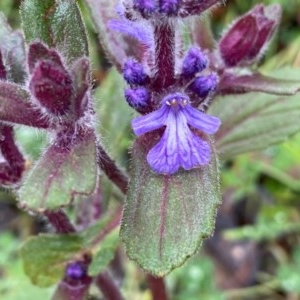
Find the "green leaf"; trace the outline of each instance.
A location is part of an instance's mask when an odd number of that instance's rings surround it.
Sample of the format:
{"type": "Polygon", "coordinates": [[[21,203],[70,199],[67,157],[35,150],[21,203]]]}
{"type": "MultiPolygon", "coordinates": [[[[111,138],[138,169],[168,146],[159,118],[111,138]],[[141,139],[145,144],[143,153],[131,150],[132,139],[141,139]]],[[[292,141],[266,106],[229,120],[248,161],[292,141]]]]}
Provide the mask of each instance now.
{"type": "Polygon", "coordinates": [[[220,196],[219,177],[216,157],[213,152],[210,164],[202,168],[187,171],[180,171],[174,175],[170,176],[156,175],[150,168],[146,160],[146,155],[150,147],[149,142],[154,139],[143,136],[135,142],[132,152],[132,175],[127,197],[120,233],[120,237],[124,241],[128,257],[135,261],[145,270],[157,276],[163,276],[182,264],[197,251],[203,239],[211,235],[214,229],[214,225],[216,209],[220,202],[220,196]]]}
{"type": "Polygon", "coordinates": [[[41,235],[31,238],[22,245],[21,254],[26,275],[31,279],[32,283],[41,287],[46,287],[55,284],[63,278],[65,268],[67,264],[76,261],[84,260],[87,255],[91,255],[92,260],[89,269],[90,276],[96,275],[104,269],[113,258],[118,244],[118,228],[112,229],[111,222],[115,222],[112,216],[105,216],[95,224],[81,233],[64,235],[41,235]]]}
{"type": "Polygon", "coordinates": [[[215,137],[216,139],[216,147],[222,158],[227,159],[241,153],[251,151],[263,149],[270,145],[284,141],[286,138],[300,130],[300,94],[298,93],[292,96],[276,96],[260,93],[249,93],[244,95],[220,97],[216,98],[208,113],[220,118],[222,122],[221,126],[215,137]]]}
{"type": "Polygon", "coordinates": [[[42,41],[50,47],[57,48],[62,53],[63,53],[69,65],[75,60],[83,56],[88,56],[88,47],[87,38],[84,25],[81,16],[78,6],[74,0],[26,0],[22,2],[21,9],[21,17],[26,40],[29,43],[38,40],[42,41]]]}
{"type": "Polygon", "coordinates": [[[103,272],[111,260],[114,258],[115,252],[119,242],[119,231],[120,230],[116,229],[111,232],[105,236],[105,237],[94,251],[93,258],[93,259],[89,267],[89,271],[88,272],[90,276],[95,276],[101,272],[103,272]]]}
{"type": "Polygon", "coordinates": [[[89,132],[69,150],[62,151],[55,144],[50,146],[32,169],[28,176],[25,180],[19,192],[19,200],[21,204],[25,208],[36,211],[43,211],[47,209],[54,209],[61,206],[67,205],[72,201],[75,194],[92,194],[95,188],[97,176],[96,149],[95,142],[96,138],[93,132],[89,132]]]}
{"type": "Polygon", "coordinates": [[[21,249],[21,256],[23,260],[24,268],[26,275],[30,277],[32,283],[41,287],[47,287],[56,283],[59,279],[63,277],[65,267],[70,262],[76,259],[76,255],[80,252],[82,245],[82,240],[79,236],[73,235],[42,235],[35,237],[33,237],[26,242],[21,249]]]}

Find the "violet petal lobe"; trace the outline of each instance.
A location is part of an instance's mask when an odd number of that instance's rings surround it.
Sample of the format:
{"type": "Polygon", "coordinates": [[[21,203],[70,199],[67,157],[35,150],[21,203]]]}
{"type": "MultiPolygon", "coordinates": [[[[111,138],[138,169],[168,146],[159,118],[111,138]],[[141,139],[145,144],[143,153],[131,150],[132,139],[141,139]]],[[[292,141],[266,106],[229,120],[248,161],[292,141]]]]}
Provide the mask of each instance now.
{"type": "Polygon", "coordinates": [[[193,132],[191,128],[197,129],[208,134],[212,134],[216,132],[221,124],[218,118],[204,114],[191,106],[189,102],[189,98],[185,95],[181,93],[173,93],[165,97],[162,101],[162,106],[156,111],[144,116],[138,118],[132,121],[132,126],[136,135],[140,135],[160,128],[166,126],[164,133],[159,141],[149,152],[147,156],[147,161],[154,171],[161,174],[174,174],[181,167],[186,170],[205,165],[210,162],[211,151],[209,143],[201,139],[197,134],[193,132]]]}
{"type": "Polygon", "coordinates": [[[168,110],[169,110],[166,106],[162,106],[161,108],[155,111],[143,116],[137,118],[133,120],[132,121],[132,126],[134,133],[138,136],[143,134],[160,128],[164,126],[166,122],[168,114],[168,110]]]}
{"type": "Polygon", "coordinates": [[[141,27],[138,23],[127,20],[110,20],[108,23],[108,27],[113,30],[117,31],[121,33],[126,34],[134,38],[143,44],[149,47],[153,46],[153,40],[151,32],[145,27],[141,27]]]}
{"type": "Polygon", "coordinates": [[[208,115],[202,112],[201,112],[190,105],[185,109],[185,116],[188,124],[192,127],[200,130],[208,134],[212,134],[216,133],[221,123],[220,119],[216,117],[208,115]]]}

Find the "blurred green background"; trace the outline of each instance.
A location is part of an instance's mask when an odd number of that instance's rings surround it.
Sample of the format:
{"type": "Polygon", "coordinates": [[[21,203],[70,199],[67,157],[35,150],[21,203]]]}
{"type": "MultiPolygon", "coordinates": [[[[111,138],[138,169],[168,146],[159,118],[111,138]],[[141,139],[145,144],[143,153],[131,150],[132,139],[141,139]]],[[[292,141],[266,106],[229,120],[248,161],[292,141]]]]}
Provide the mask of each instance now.
{"type": "MultiPolygon", "coordinates": [[[[171,300],[260,299],[300,299],[300,133],[280,145],[271,147],[262,152],[239,155],[232,160],[221,163],[222,178],[223,204],[218,213],[215,235],[205,243],[200,252],[182,267],[176,270],[166,278],[171,300]]],[[[15,205],[14,197],[8,190],[0,190],[0,299],[7,300],[49,299],[53,289],[41,289],[32,285],[23,272],[18,250],[22,242],[30,235],[47,230],[44,221],[22,212],[15,205]]],[[[97,125],[99,133],[112,156],[126,168],[128,163],[127,149],[130,145],[133,138],[129,125],[132,113],[122,100],[122,89],[124,85],[117,74],[111,70],[98,43],[91,21],[84,6],[80,1],[89,34],[95,84],[100,86],[95,90],[96,108],[101,120],[97,125]]],[[[282,22],[277,34],[259,66],[261,70],[269,71],[286,65],[290,65],[300,69],[300,0],[267,0],[263,1],[249,0],[229,0],[227,6],[223,6],[211,13],[214,34],[218,39],[224,29],[238,16],[242,14],[258,3],[268,4],[281,3],[283,10],[282,22]]],[[[145,275],[121,253],[125,275],[123,290],[126,299],[136,300],[151,299],[151,295],[145,284],[145,275]]],[[[19,142],[27,154],[28,162],[35,161],[45,144],[45,137],[42,132],[17,127],[16,132],[19,142]]],[[[19,28],[18,8],[21,1],[0,0],[0,8],[6,15],[12,27],[19,28]]],[[[107,200],[120,197],[107,183],[104,187],[104,194],[107,200]]]]}

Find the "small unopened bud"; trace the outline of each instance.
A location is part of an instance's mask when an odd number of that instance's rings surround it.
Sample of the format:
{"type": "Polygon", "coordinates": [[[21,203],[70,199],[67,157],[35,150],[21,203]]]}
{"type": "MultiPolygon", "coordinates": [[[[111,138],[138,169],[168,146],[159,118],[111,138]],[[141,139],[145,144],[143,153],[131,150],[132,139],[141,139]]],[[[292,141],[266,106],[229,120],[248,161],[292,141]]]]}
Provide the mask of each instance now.
{"type": "Polygon", "coordinates": [[[196,47],[191,47],[193,48],[190,48],[185,57],[183,61],[182,68],[182,74],[188,76],[194,76],[196,73],[200,72],[206,68],[207,64],[207,59],[206,57],[200,49],[196,47]]]}
{"type": "Polygon", "coordinates": [[[163,13],[170,15],[175,14],[177,14],[179,7],[179,0],[161,0],[160,3],[160,12],[163,13]]]}
{"type": "Polygon", "coordinates": [[[225,33],[219,43],[219,48],[220,54],[227,66],[238,66],[236,65],[251,63],[259,57],[270,40],[279,22],[281,13],[281,9],[279,5],[271,5],[266,7],[261,4],[255,6],[252,10],[234,22],[229,31],[225,33]]]}
{"type": "Polygon", "coordinates": [[[62,66],[50,61],[40,61],[36,67],[33,73],[30,83],[29,87],[31,92],[39,103],[50,113],[56,115],[64,115],[69,109],[71,103],[72,89],[72,81],[69,74],[62,66]]]}
{"type": "Polygon", "coordinates": [[[149,103],[150,99],[150,95],[147,89],[143,88],[138,88],[134,89],[126,89],[125,92],[125,98],[129,105],[134,108],[137,109],[142,109],[146,107],[149,103]]]}
{"type": "Polygon", "coordinates": [[[207,97],[210,92],[215,90],[217,86],[218,80],[218,78],[216,74],[209,74],[211,75],[204,76],[200,76],[196,78],[190,87],[190,89],[194,92],[200,97],[202,98],[207,97]]]}
{"type": "Polygon", "coordinates": [[[69,263],[71,264],[67,265],[65,273],[67,278],[74,279],[80,279],[86,275],[86,269],[82,263],[78,262],[73,262],[75,263],[69,263]]]}
{"type": "Polygon", "coordinates": [[[134,8],[138,11],[144,16],[148,16],[154,13],[158,10],[158,0],[133,0],[134,8]]]}
{"type": "Polygon", "coordinates": [[[147,76],[144,71],[143,66],[139,63],[132,59],[128,59],[124,65],[123,70],[123,76],[126,81],[131,85],[142,85],[146,82],[147,76]]]}

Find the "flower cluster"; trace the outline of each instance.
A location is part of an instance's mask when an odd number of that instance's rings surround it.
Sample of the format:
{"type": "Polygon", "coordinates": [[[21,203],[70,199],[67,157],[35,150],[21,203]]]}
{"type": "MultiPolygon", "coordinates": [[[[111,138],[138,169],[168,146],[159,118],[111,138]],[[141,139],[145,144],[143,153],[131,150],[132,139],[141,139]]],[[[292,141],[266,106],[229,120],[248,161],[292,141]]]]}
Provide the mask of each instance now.
{"type": "MultiPolygon", "coordinates": [[[[135,0],[131,3],[126,2],[123,11],[120,15],[124,18],[129,15],[140,14],[145,23],[145,27],[154,37],[148,37],[148,49],[147,53],[148,59],[152,54],[154,62],[150,59],[140,61],[135,58],[130,58],[125,61],[122,69],[123,77],[130,87],[125,90],[125,98],[129,105],[143,115],[133,120],[132,125],[134,131],[137,136],[163,128],[159,142],[148,152],[147,160],[152,169],[157,173],[170,175],[176,173],[180,167],[186,170],[206,165],[210,160],[211,147],[205,134],[214,134],[218,129],[221,121],[217,118],[206,114],[196,108],[207,99],[216,89],[218,81],[218,76],[207,69],[209,61],[204,52],[197,46],[190,47],[183,56],[178,56],[175,50],[176,46],[176,24],[172,22],[184,11],[202,7],[199,1],[189,2],[174,0],[155,1],[147,0],[135,0]],[[164,16],[159,22],[155,22],[156,18],[160,18],[164,16]],[[178,71],[175,66],[180,66],[178,71]]],[[[135,22],[132,18],[128,20],[124,19],[123,26],[119,20],[110,22],[110,26],[126,34],[131,34],[130,26],[134,26],[135,22]]],[[[137,34],[132,35],[136,38],[141,40],[137,34]]]]}

